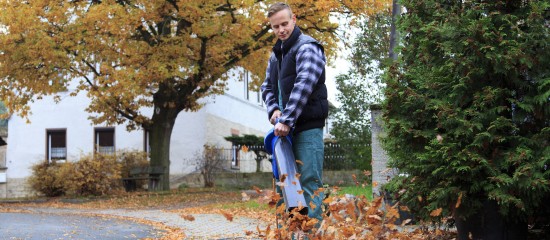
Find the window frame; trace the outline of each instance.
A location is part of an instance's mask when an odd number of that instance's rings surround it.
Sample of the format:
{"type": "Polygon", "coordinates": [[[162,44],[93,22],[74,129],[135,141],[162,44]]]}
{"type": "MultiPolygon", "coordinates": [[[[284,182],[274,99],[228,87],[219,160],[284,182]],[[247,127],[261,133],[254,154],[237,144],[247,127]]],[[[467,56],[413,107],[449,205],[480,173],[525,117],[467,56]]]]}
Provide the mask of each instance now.
{"type": "Polygon", "coordinates": [[[94,150],[94,155],[95,153],[108,154],[115,154],[116,152],[116,131],[114,127],[98,127],[94,128],[94,133],[93,138],[94,138],[93,142],[94,150]],[[100,141],[99,134],[102,132],[112,132],[113,137],[112,138],[112,146],[105,146],[108,147],[112,147],[112,151],[111,151],[107,153],[100,151],[99,146],[100,148],[99,141],[100,141]]]}
{"type": "Polygon", "coordinates": [[[45,150],[45,160],[49,163],[60,161],[67,161],[67,144],[68,146],[67,137],[67,129],[65,128],[47,128],[49,129],[45,129],[45,143],[46,141],[45,150]],[[52,155],[52,134],[54,134],[55,133],[61,133],[63,134],[62,138],[64,143],[64,158],[53,158],[52,155]]]}

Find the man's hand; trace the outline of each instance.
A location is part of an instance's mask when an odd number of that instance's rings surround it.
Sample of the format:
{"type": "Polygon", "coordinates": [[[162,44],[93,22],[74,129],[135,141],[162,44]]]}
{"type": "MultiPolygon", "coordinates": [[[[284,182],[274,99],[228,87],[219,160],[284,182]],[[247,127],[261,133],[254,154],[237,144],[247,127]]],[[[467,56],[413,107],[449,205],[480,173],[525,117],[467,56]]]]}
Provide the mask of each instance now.
{"type": "Polygon", "coordinates": [[[283,123],[276,123],[275,127],[274,128],[274,132],[275,136],[283,137],[288,135],[290,130],[290,127],[287,125],[283,123]]]}
{"type": "Polygon", "coordinates": [[[271,124],[273,125],[277,124],[276,123],[277,118],[281,117],[282,114],[280,110],[275,110],[272,115],[270,119],[271,124]]]}

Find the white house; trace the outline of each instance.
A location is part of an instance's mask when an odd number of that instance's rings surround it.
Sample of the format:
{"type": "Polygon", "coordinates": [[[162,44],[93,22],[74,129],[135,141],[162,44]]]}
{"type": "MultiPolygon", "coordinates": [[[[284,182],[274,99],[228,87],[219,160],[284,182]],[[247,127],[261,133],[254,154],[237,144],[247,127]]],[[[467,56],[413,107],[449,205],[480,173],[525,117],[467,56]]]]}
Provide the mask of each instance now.
{"type": "MultiPolygon", "coordinates": [[[[62,100],[57,104],[49,97],[34,102],[31,107],[32,114],[29,118],[30,124],[24,119],[14,115],[9,118],[7,133],[3,138],[8,144],[0,147],[0,198],[9,198],[25,196],[31,192],[25,181],[31,174],[31,166],[39,162],[54,159],[78,160],[81,155],[93,152],[95,146],[100,146],[96,151],[107,152],[125,149],[147,150],[147,137],[143,130],[128,132],[124,125],[112,126],[94,125],[87,119],[90,114],[84,110],[90,102],[83,91],[75,97],[69,97],[70,89],[62,94],[62,100]]],[[[262,136],[272,127],[268,121],[265,108],[260,93],[248,89],[249,77],[246,72],[228,80],[226,93],[201,100],[206,104],[197,112],[181,112],[176,121],[172,134],[170,158],[171,164],[170,169],[172,177],[182,176],[196,170],[194,159],[201,153],[205,144],[230,148],[232,144],[223,137],[234,135],[252,134],[262,136]]],[[[240,171],[256,171],[256,162],[252,159],[241,159],[240,171]]]]}
{"type": "MultiPolygon", "coordinates": [[[[148,150],[147,133],[142,130],[128,132],[124,125],[111,126],[101,125],[94,125],[88,119],[89,113],[84,110],[90,102],[84,91],[73,97],[69,96],[71,88],[61,94],[61,102],[55,103],[51,97],[46,97],[31,104],[32,114],[29,118],[30,122],[13,114],[8,120],[7,128],[0,126],[0,137],[8,143],[0,148],[0,198],[11,198],[27,196],[32,193],[25,180],[31,175],[31,166],[42,161],[58,160],[77,161],[81,155],[96,151],[109,152],[120,150],[148,150]],[[100,149],[93,149],[98,145],[100,149]]],[[[242,74],[237,74],[227,82],[227,88],[224,94],[201,99],[205,104],[198,112],[181,112],[178,117],[174,126],[171,141],[170,166],[171,179],[177,179],[196,170],[196,158],[201,154],[205,144],[231,149],[231,143],[223,138],[227,136],[249,134],[264,136],[272,127],[267,118],[265,107],[259,92],[249,90],[249,77],[247,72],[243,70],[242,74]]],[[[257,171],[253,153],[240,152],[238,160],[232,162],[240,172],[252,172],[257,171]]],[[[269,162],[263,161],[261,170],[270,171],[271,167],[269,162]]],[[[326,123],[325,136],[329,137],[330,123],[326,123]]]]}

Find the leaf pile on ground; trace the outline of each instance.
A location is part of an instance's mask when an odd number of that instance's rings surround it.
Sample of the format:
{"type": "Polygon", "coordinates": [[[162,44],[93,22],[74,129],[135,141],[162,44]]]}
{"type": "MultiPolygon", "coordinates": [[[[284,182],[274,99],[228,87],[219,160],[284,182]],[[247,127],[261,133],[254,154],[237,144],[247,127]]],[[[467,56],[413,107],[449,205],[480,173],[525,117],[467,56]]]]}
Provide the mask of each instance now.
{"type": "Polygon", "coordinates": [[[45,201],[21,201],[21,203],[11,203],[10,205],[16,207],[21,207],[25,206],[34,207],[61,208],[84,209],[172,209],[194,207],[225,202],[235,202],[240,200],[240,193],[233,191],[227,191],[216,189],[208,189],[196,188],[198,189],[175,190],[164,192],[123,192],[106,197],[94,198],[49,198],[45,201]]]}
{"type": "MultiPolygon", "coordinates": [[[[42,203],[12,204],[8,207],[0,204],[0,212],[15,211],[21,206],[90,209],[160,209],[178,214],[187,221],[195,221],[195,214],[215,213],[223,215],[229,222],[239,217],[246,217],[258,220],[257,232],[243,231],[246,236],[267,239],[292,239],[293,235],[308,237],[310,239],[451,239],[457,237],[454,232],[432,227],[407,225],[411,220],[404,220],[401,225],[395,223],[399,216],[398,206],[386,206],[381,198],[376,198],[371,201],[364,196],[346,196],[337,193],[338,188],[333,188],[329,197],[324,200],[323,209],[323,220],[320,224],[317,219],[312,219],[299,213],[300,208],[296,208],[291,212],[287,212],[284,204],[276,207],[281,197],[274,191],[255,188],[255,191],[227,191],[215,189],[187,189],[183,191],[175,191],[155,193],[142,192],[126,193],[114,196],[95,199],[67,199],[55,198],[42,203]]],[[[167,227],[161,223],[138,219],[123,217],[122,218],[154,226],[164,231],[162,239],[181,239],[185,236],[181,229],[167,227]]],[[[316,206],[307,206],[313,208],[316,206]]]]}
{"type": "MultiPolygon", "coordinates": [[[[284,204],[276,207],[276,213],[279,217],[277,218],[279,227],[269,226],[265,229],[258,229],[258,236],[267,239],[299,239],[307,237],[309,239],[411,239],[452,239],[457,236],[454,232],[424,224],[413,226],[408,225],[412,219],[406,219],[400,224],[395,224],[399,217],[398,205],[390,206],[384,205],[382,198],[376,198],[370,202],[365,196],[356,196],[350,197],[337,194],[337,188],[334,188],[331,195],[324,200],[323,206],[324,210],[322,222],[300,214],[301,208],[296,208],[288,213],[284,204]]],[[[272,192],[272,199],[269,204],[274,208],[281,197],[278,194],[272,192]]],[[[316,194],[325,190],[321,188],[316,194]]],[[[316,206],[310,205],[309,208],[313,209],[316,206]]],[[[271,218],[275,218],[275,213],[273,213],[271,218]]]]}

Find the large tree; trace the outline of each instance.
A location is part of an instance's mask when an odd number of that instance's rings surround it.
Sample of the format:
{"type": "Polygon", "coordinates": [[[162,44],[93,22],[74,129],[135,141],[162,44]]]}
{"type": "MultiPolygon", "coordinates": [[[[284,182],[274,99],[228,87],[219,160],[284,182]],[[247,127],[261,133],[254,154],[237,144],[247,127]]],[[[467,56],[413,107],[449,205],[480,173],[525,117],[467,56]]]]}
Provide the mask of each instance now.
{"type": "Polygon", "coordinates": [[[403,44],[400,59],[390,70],[385,92],[384,115],[387,131],[386,145],[393,164],[404,174],[393,180],[402,183],[402,200],[422,218],[452,216],[457,220],[460,239],[467,239],[470,232],[475,239],[522,239],[527,230],[526,222],[528,217],[546,210],[550,193],[550,92],[550,54],[549,1],[461,1],[431,0],[421,1],[403,0],[402,3],[406,10],[399,21],[403,44]]]}
{"type": "Polygon", "coordinates": [[[349,71],[336,77],[336,81],[338,90],[337,99],[341,104],[336,112],[331,132],[335,138],[345,150],[346,157],[355,163],[356,167],[363,169],[371,169],[371,139],[370,122],[369,107],[373,104],[379,104],[381,101],[383,84],[381,80],[384,69],[388,62],[388,57],[391,21],[391,9],[387,8],[386,10],[367,17],[361,23],[358,28],[359,33],[356,39],[352,45],[352,52],[349,60],[352,65],[349,71]]]}
{"type": "MultiPolygon", "coordinates": [[[[62,1],[39,0],[35,1],[1,1],[0,7],[0,94],[10,111],[25,116],[30,113],[29,102],[65,89],[72,80],[79,79],[77,91],[85,91],[92,102],[86,110],[92,113],[90,119],[96,124],[126,124],[129,130],[142,128],[150,131],[151,165],[167,167],[161,181],[164,190],[168,189],[170,140],[175,119],[181,111],[193,111],[202,107],[197,100],[208,95],[222,92],[228,70],[235,67],[242,67],[252,72],[258,82],[264,74],[267,55],[275,39],[269,28],[265,15],[267,6],[275,1],[195,0],[116,0],[62,1]],[[146,109],[155,109],[150,117],[142,112],[146,109]]],[[[325,0],[321,1],[289,1],[298,17],[299,25],[303,31],[317,38],[325,45],[329,57],[334,57],[336,42],[335,31],[339,26],[330,20],[335,14],[352,19],[384,5],[377,1],[325,0]]]]}

